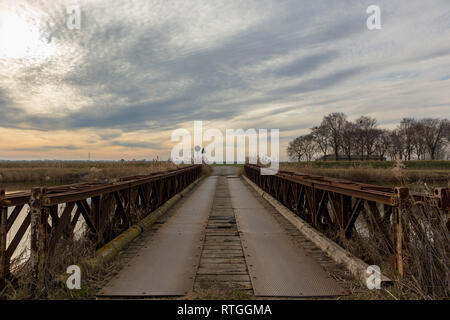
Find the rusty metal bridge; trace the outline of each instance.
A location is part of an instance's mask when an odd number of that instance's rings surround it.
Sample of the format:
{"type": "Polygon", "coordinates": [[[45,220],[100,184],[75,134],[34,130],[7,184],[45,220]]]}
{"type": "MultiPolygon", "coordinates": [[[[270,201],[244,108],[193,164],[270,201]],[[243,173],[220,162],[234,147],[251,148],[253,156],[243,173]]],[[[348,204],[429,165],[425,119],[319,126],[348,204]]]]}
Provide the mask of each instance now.
{"type": "MultiPolygon", "coordinates": [[[[215,167],[213,173],[201,180],[202,166],[195,165],[147,176],[128,177],[114,183],[102,184],[87,183],[47,188],[35,188],[31,191],[5,195],[3,190],[0,194],[0,290],[7,280],[13,282],[15,270],[23,264],[19,256],[29,263],[37,287],[48,279],[46,271],[60,241],[82,235],[90,238],[97,248],[101,248],[140,221],[155,214],[161,206],[195,182],[199,183],[170,209],[156,226],[139,237],[131,255],[120,272],[97,294],[99,298],[187,296],[194,291],[214,289],[238,289],[263,297],[329,297],[345,295],[347,291],[343,285],[334,279],[323,262],[326,258],[313,245],[291,230],[289,224],[239,176],[239,169],[235,167],[215,167]],[[24,258],[18,254],[28,246],[30,254],[24,258]]],[[[412,202],[432,204],[443,215],[448,215],[450,207],[450,191],[444,188],[437,189],[433,195],[415,194],[404,188],[389,188],[312,175],[281,171],[275,176],[263,176],[259,166],[246,165],[243,170],[247,178],[317,230],[326,234],[335,234],[338,238],[351,238],[356,229],[355,223],[360,215],[368,216],[366,220],[380,236],[381,242],[392,256],[399,273],[403,272],[405,228],[402,224],[402,214],[412,202]]]]}

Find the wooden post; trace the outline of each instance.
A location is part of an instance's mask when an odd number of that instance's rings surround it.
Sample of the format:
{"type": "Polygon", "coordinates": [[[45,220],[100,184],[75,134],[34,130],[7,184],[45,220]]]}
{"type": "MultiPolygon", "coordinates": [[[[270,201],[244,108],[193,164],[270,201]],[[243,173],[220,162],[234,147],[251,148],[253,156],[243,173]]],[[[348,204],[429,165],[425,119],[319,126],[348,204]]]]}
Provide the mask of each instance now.
{"type": "Polygon", "coordinates": [[[0,291],[3,287],[4,289],[6,277],[9,271],[9,263],[7,263],[6,255],[7,243],[6,245],[7,239],[7,207],[3,207],[3,203],[5,196],[5,191],[0,189],[0,291]]]}
{"type": "Polygon", "coordinates": [[[45,282],[45,272],[47,256],[47,235],[48,211],[44,205],[45,188],[33,188],[31,192],[30,204],[31,216],[31,244],[30,261],[32,270],[32,274],[35,281],[33,286],[36,291],[42,288],[45,282]]]}

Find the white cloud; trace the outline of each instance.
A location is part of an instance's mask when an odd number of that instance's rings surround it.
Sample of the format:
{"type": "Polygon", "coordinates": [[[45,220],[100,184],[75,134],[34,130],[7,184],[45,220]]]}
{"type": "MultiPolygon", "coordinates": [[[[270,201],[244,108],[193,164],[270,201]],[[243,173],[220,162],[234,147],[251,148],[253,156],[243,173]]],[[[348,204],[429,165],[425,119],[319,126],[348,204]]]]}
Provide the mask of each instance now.
{"type": "Polygon", "coordinates": [[[382,31],[366,30],[366,4],[356,0],[337,1],[263,0],[238,1],[234,0],[132,0],[119,2],[106,0],[78,0],[83,12],[81,30],[75,31],[65,28],[65,0],[49,1],[4,0],[0,6],[0,17],[8,16],[6,30],[0,28],[0,127],[34,128],[44,130],[89,130],[99,132],[110,130],[121,132],[123,138],[100,136],[106,146],[113,140],[123,148],[141,135],[152,144],[167,148],[165,138],[172,129],[197,120],[210,121],[220,127],[246,126],[280,129],[283,137],[299,134],[319,122],[325,113],[342,110],[352,116],[369,114],[377,117],[383,125],[390,126],[404,116],[450,117],[448,85],[450,58],[450,5],[449,0],[437,0],[431,3],[419,0],[377,1],[382,11],[382,31]],[[23,36],[14,38],[12,26],[23,36]],[[145,130],[158,139],[150,139],[145,130]]]}

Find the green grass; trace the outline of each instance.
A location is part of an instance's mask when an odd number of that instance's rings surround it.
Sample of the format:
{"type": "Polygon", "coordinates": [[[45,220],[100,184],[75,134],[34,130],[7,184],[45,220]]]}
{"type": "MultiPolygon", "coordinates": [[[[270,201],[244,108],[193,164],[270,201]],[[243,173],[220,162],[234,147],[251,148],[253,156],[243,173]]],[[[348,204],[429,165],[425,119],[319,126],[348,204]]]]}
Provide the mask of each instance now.
{"type": "Polygon", "coordinates": [[[226,166],[241,167],[245,165],[241,164],[236,164],[232,163],[234,164],[213,164],[210,166],[226,166]]]}

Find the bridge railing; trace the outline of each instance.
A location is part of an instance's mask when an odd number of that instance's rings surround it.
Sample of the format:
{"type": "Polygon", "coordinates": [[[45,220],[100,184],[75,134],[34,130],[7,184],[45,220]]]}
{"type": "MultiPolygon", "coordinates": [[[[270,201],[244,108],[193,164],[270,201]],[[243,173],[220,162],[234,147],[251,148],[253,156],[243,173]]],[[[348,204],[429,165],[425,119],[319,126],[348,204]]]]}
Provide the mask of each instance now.
{"type": "Polygon", "coordinates": [[[365,220],[371,224],[371,229],[376,231],[384,247],[392,256],[399,274],[403,275],[403,251],[405,240],[405,227],[402,223],[402,216],[411,204],[420,205],[425,203],[434,207],[447,218],[450,208],[450,192],[448,188],[437,188],[434,194],[422,194],[410,192],[408,188],[401,187],[395,188],[353,182],[346,180],[287,171],[280,171],[275,175],[261,175],[261,167],[254,165],[245,165],[245,174],[253,182],[315,228],[324,233],[337,235],[336,240],[349,239],[356,230],[355,223],[361,214],[365,214],[365,220]]]}
{"type": "Polygon", "coordinates": [[[61,239],[74,237],[74,233],[78,236],[87,236],[94,241],[97,247],[104,245],[122,232],[148,215],[201,176],[202,165],[194,165],[185,167],[146,175],[123,178],[114,183],[84,183],[46,188],[34,188],[29,192],[6,194],[4,190],[0,190],[0,289],[5,285],[5,281],[12,273],[12,260],[23,250],[23,246],[28,246],[29,254],[26,258],[30,263],[36,281],[41,281],[49,258],[54,255],[55,249],[61,239]]]}

